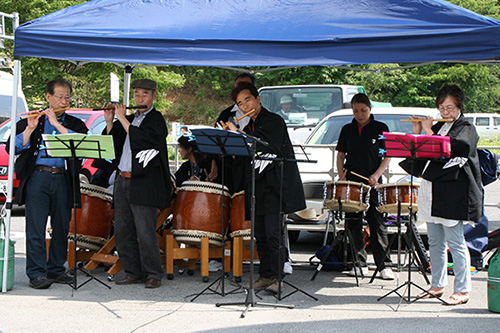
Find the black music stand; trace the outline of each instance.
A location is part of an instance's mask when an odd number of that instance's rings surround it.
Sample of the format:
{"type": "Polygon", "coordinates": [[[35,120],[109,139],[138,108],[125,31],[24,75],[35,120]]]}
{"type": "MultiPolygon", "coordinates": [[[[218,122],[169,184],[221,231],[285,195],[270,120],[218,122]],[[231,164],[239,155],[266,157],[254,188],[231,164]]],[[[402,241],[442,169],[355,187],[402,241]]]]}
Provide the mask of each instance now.
{"type": "Polygon", "coordinates": [[[253,287],[254,283],[254,263],[255,241],[254,237],[255,215],[255,171],[256,151],[257,143],[267,145],[267,143],[255,137],[243,134],[217,129],[196,129],[191,132],[196,136],[198,145],[206,146],[206,151],[213,154],[218,154],[221,149],[228,155],[243,156],[252,157],[251,204],[251,224],[250,271],[250,287],[247,291],[246,300],[241,302],[215,303],[216,307],[238,305],[244,305],[245,309],[240,316],[244,318],[250,307],[254,307],[258,305],[271,307],[294,308],[294,306],[266,303],[259,302],[255,301],[255,292],[253,287]],[[207,141],[202,140],[198,143],[198,137],[207,139],[207,141]],[[215,145],[214,142],[219,142],[223,145],[215,145]]]}
{"type": "MultiPolygon", "coordinates": [[[[232,132],[209,128],[210,129],[194,129],[190,131],[195,137],[198,150],[203,153],[220,156],[222,161],[222,180],[221,197],[224,198],[224,156],[250,156],[251,152],[243,136],[232,132]]],[[[225,270],[225,240],[228,228],[225,225],[225,215],[224,217],[225,207],[224,200],[221,200],[222,204],[222,250],[222,276],[218,278],[205,288],[193,298],[190,300],[192,302],[206,291],[211,291],[214,293],[224,297],[226,294],[230,294],[240,289],[242,287],[239,287],[229,292],[225,293],[225,283],[224,283],[226,275],[225,270]],[[220,282],[221,292],[217,292],[217,288],[212,290],[212,286],[218,282],[220,282]]]]}
{"type": "MultiPolygon", "coordinates": [[[[420,139],[417,137],[405,135],[399,135],[384,132],[383,135],[386,142],[386,155],[392,157],[407,157],[410,162],[410,189],[413,188],[413,183],[414,163],[417,158],[430,158],[425,156],[425,154],[436,156],[432,158],[443,158],[447,156],[443,147],[444,142],[440,142],[435,140],[430,140],[423,137],[420,139]],[[407,140],[408,136],[416,139],[414,140],[407,140]],[[385,137],[388,134],[390,134],[390,138],[385,137]]],[[[413,241],[414,238],[413,233],[414,229],[413,224],[413,191],[410,191],[409,222],[408,222],[410,239],[409,244],[410,248],[408,260],[408,277],[407,281],[384,295],[376,300],[379,301],[393,293],[399,296],[401,300],[395,311],[397,311],[402,300],[404,300],[409,304],[419,299],[411,300],[411,285],[423,291],[428,293],[439,300],[444,304],[448,304],[445,300],[429,292],[411,280],[412,267],[416,258],[413,241]],[[408,294],[406,300],[403,292],[401,295],[398,290],[406,286],[408,294]]],[[[422,272],[425,276],[425,271],[422,272]]]]}
{"type": "MultiPolygon", "coordinates": [[[[76,260],[77,256],[77,224],[76,209],[81,206],[80,194],[79,177],[78,171],[80,167],[78,159],[86,157],[89,158],[107,158],[114,159],[113,141],[110,137],[101,135],[65,134],[56,135],[42,134],[46,147],[41,149],[46,151],[49,157],[57,157],[66,158],[68,162],[73,195],[74,246],[74,253],[75,263],[73,279],[73,284],[68,284],[75,291],[92,280],[95,280],[110,289],[111,287],[82,268],[78,267],[76,260]],[[77,282],[77,272],[80,271],[89,278],[78,286],[77,282]]],[[[69,274],[69,269],[65,274],[69,274]]]]}

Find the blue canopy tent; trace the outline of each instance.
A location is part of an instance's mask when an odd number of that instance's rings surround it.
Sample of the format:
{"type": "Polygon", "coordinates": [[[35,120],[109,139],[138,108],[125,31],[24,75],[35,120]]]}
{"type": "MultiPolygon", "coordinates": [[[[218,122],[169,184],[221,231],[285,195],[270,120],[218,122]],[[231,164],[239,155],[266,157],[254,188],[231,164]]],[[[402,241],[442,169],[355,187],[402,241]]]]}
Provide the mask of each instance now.
{"type": "Polygon", "coordinates": [[[439,0],[342,0],[280,1],[274,0],[246,1],[242,0],[218,1],[201,0],[181,1],[149,0],[95,0],[41,17],[20,26],[15,33],[15,57],[24,56],[84,61],[207,66],[292,66],[441,61],[497,58],[500,54],[500,22],[439,0]]]}
{"type": "MultiPolygon", "coordinates": [[[[95,0],[41,17],[20,26],[15,32],[15,74],[20,77],[20,58],[35,57],[84,61],[153,64],[215,66],[287,66],[360,64],[371,63],[413,62],[495,61],[500,55],[500,22],[474,13],[441,0],[311,0],[307,1],[297,0],[213,0],[95,0]]],[[[10,167],[8,202],[12,200],[12,167],[10,167]]],[[[15,118],[14,105],[11,119],[15,118]]],[[[8,210],[8,229],[10,214],[8,210]]]]}

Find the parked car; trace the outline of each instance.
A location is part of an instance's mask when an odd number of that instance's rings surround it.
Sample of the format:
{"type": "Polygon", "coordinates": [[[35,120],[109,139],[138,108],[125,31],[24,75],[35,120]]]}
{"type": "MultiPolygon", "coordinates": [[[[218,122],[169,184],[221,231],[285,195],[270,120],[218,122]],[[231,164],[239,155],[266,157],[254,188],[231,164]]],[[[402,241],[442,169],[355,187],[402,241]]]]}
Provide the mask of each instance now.
{"type": "Polygon", "coordinates": [[[478,133],[481,138],[491,138],[500,135],[500,115],[492,113],[465,113],[464,115],[467,120],[474,124],[478,133]]]}
{"type": "MultiPolygon", "coordinates": [[[[0,124],[0,202],[5,202],[6,198],[8,174],[9,155],[6,151],[6,143],[11,134],[10,127],[10,119],[0,124]]],[[[104,117],[104,111],[95,111],[87,109],[68,109],[66,112],[84,121],[91,134],[100,134],[106,125],[104,117]]],[[[88,181],[97,169],[96,169],[91,166],[93,159],[85,159],[83,162],[80,178],[83,181],[88,181]]],[[[15,197],[19,183],[14,174],[14,189],[13,194],[15,197]]]]}
{"type": "MultiPolygon", "coordinates": [[[[314,129],[311,134],[304,143],[305,146],[304,150],[296,149],[296,155],[297,159],[305,159],[306,155],[311,160],[316,160],[318,163],[308,163],[302,162],[298,163],[306,199],[307,208],[312,208],[316,211],[316,215],[320,215],[323,213],[324,187],[325,182],[332,181],[337,177],[335,148],[341,130],[344,125],[351,122],[353,118],[353,114],[351,109],[344,109],[335,112],[324,118],[314,129]]],[[[413,133],[412,122],[401,122],[400,119],[408,119],[409,116],[431,116],[436,119],[441,118],[438,110],[426,108],[394,107],[381,107],[372,109],[372,113],[376,120],[383,122],[388,126],[390,132],[413,133]]],[[[385,182],[394,182],[407,175],[405,171],[400,168],[398,164],[402,159],[398,158],[392,158],[388,168],[384,174],[385,182]]]]}

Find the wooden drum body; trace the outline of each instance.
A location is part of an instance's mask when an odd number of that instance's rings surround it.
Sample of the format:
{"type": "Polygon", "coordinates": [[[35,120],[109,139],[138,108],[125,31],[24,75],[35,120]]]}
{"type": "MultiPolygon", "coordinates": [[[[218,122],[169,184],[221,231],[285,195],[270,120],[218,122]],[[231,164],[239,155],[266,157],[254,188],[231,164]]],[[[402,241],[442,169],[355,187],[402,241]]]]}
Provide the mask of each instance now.
{"type": "Polygon", "coordinates": [[[229,210],[230,196],[227,188],[215,183],[196,181],[185,181],[179,189],[175,203],[173,213],[173,228],[172,232],[178,242],[188,244],[197,245],[201,244],[201,237],[208,237],[210,244],[220,246],[223,240],[222,234],[222,202],[224,202],[224,225],[227,225],[229,218],[229,210]]]}
{"type": "Polygon", "coordinates": [[[401,214],[409,214],[410,202],[413,201],[412,210],[414,212],[418,211],[417,198],[419,184],[413,184],[413,186],[409,183],[397,183],[393,184],[387,184],[377,185],[375,188],[378,194],[379,204],[377,208],[381,213],[397,214],[398,210],[398,200],[401,201],[401,214]],[[412,200],[410,201],[410,194],[412,191],[412,200]]]}
{"type": "Polygon", "coordinates": [[[231,199],[230,228],[231,232],[230,235],[232,238],[241,237],[243,238],[244,244],[250,242],[251,232],[251,220],[245,220],[245,192],[241,191],[233,195],[231,199]]]}
{"type": "MultiPolygon", "coordinates": [[[[78,247],[93,250],[99,250],[105,244],[110,233],[114,211],[112,207],[113,199],[113,195],[112,191],[102,187],[85,183],[80,183],[81,198],[82,204],[82,208],[76,209],[77,233],[76,235],[78,247]]],[[[72,214],[69,231],[68,239],[74,241],[74,215],[72,214]]]]}
{"type": "Polygon", "coordinates": [[[342,210],[345,212],[358,212],[368,210],[369,204],[370,186],[361,183],[350,181],[338,181],[336,182],[326,182],[324,186],[324,206],[332,210],[340,210],[338,200],[339,196],[342,204],[342,210]]]}

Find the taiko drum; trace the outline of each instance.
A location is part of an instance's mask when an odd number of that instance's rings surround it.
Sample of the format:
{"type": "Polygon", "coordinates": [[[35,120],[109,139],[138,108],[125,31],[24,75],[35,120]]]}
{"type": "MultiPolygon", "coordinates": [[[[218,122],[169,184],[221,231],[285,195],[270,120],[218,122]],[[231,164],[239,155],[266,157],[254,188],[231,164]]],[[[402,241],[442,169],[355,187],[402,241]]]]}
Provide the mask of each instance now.
{"type": "Polygon", "coordinates": [[[335,182],[326,182],[324,186],[324,206],[332,210],[340,211],[339,197],[343,212],[358,212],[367,210],[369,206],[369,196],[370,186],[361,183],[350,181],[337,181],[335,182]]]}
{"type": "MultiPolygon", "coordinates": [[[[113,200],[113,195],[112,191],[102,187],[85,183],[80,183],[81,198],[82,208],[76,208],[76,233],[77,247],[93,250],[99,250],[105,244],[110,233],[114,211],[112,206],[113,200]]],[[[69,230],[68,239],[74,241],[74,216],[72,212],[69,230]]]]}
{"type": "Polygon", "coordinates": [[[375,188],[377,191],[379,203],[378,210],[383,213],[396,214],[398,213],[398,199],[401,203],[401,214],[409,214],[410,201],[412,204],[412,211],[415,212],[418,210],[417,199],[419,184],[401,183],[390,183],[388,184],[377,185],[375,188]]]}
{"type": "Polygon", "coordinates": [[[219,246],[222,244],[222,219],[224,215],[224,224],[227,225],[229,218],[229,213],[230,195],[227,188],[219,184],[199,181],[185,181],[180,188],[175,201],[173,213],[173,228],[172,232],[178,242],[187,244],[200,245],[202,236],[209,238],[209,244],[219,246]],[[222,203],[224,203],[224,214],[223,213],[222,203]]]}

